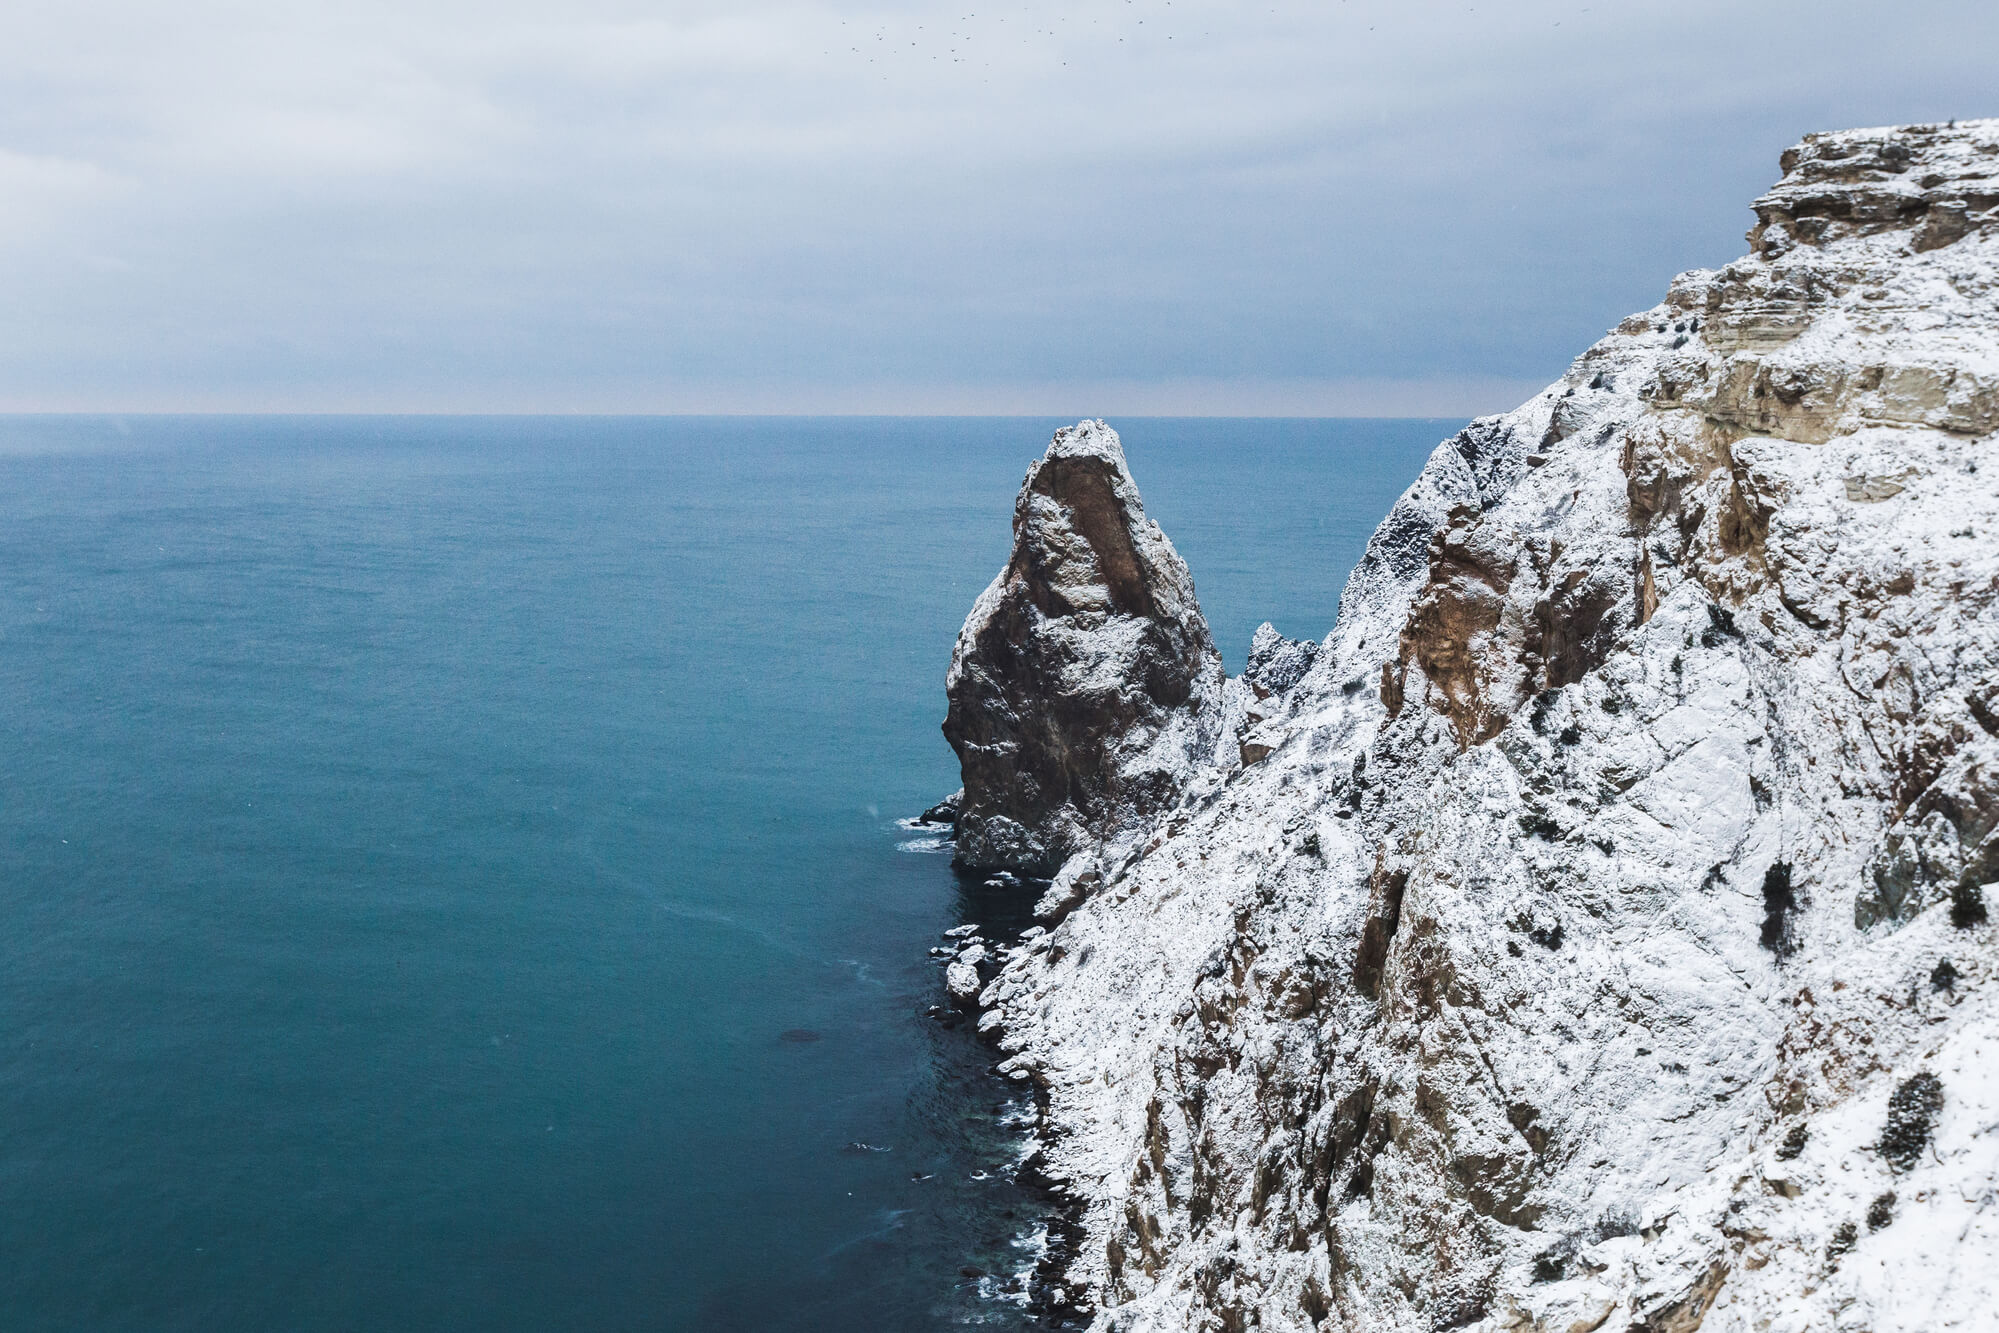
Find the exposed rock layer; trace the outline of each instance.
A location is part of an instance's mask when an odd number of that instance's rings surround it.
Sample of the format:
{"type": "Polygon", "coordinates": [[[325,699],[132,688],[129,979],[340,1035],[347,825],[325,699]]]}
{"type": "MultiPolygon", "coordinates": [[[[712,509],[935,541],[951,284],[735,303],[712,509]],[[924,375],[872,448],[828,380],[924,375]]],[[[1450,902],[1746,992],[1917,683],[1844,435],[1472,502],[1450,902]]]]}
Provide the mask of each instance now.
{"type": "MultiPolygon", "coordinates": [[[[1101,553],[1136,547],[1133,500],[1098,503],[1116,522],[1084,522],[1070,486],[1029,474],[1008,571],[979,602],[953,665],[953,737],[966,761],[970,853],[1075,851],[1043,901],[1050,928],[1011,952],[979,1000],[1014,1072],[1045,1090],[1048,1168],[1076,1193],[1087,1237],[1064,1283],[1091,1296],[1101,1329],[1919,1330],[1989,1327],[1999,1285],[1999,956],[1986,903],[1999,854],[1999,121],[1814,136],[1784,156],[1785,180],[1758,202],[1750,258],[1675,280],[1664,304],[1624,322],[1544,394],[1443,444],[1379,529],[1349,584],[1335,628],[1294,681],[1234,715],[1177,556],[1145,564],[1172,577],[1121,580],[1101,553]],[[1171,670],[1158,690],[1132,690],[1138,655],[1105,647],[1122,633],[1171,670]],[[1130,754],[1146,755],[1138,800],[1121,777],[1130,754]],[[992,838],[1003,817],[1040,840],[992,838]]],[[[1122,495],[1123,457],[1091,444],[1092,494],[1122,495]]]]}

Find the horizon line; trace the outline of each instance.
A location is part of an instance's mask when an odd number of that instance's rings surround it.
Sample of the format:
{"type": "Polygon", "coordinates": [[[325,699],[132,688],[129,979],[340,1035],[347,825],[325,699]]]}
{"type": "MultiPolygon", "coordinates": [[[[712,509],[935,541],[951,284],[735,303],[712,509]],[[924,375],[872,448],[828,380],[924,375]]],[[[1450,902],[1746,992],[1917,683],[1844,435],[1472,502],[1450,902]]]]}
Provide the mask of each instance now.
{"type": "Polygon", "coordinates": [[[1075,414],[1059,412],[876,412],[582,411],[339,410],[335,409],[249,410],[100,409],[18,410],[0,408],[0,420],[53,419],[93,420],[144,419],[299,419],[661,420],[720,419],[741,420],[794,420],[817,419],[872,420],[1122,420],[1367,421],[1438,421],[1467,420],[1504,413],[1336,413],[1104,412],[1075,414]]]}
{"type": "Polygon", "coordinates": [[[318,385],[291,393],[244,389],[103,391],[101,396],[0,394],[0,416],[307,416],[1032,418],[1074,416],[1079,405],[1102,417],[1214,419],[1465,419],[1509,412],[1536,397],[1567,368],[1564,364],[1544,378],[1462,375],[1403,379],[1190,377],[1158,380],[1053,380],[994,386],[960,384],[759,385],[736,382],[601,387],[568,393],[543,387],[484,393],[457,388],[427,391],[405,387],[349,392],[318,385]]]}

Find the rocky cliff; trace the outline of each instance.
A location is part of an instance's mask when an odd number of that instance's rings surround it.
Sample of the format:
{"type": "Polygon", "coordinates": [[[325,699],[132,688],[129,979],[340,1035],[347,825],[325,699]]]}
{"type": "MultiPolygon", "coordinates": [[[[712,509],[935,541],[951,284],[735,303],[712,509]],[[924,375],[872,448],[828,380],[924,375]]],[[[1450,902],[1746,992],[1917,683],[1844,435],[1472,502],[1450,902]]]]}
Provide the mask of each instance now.
{"type": "Polygon", "coordinates": [[[1093,425],[1038,465],[1016,511],[1014,560],[974,610],[953,666],[951,738],[965,759],[967,859],[1066,862],[1043,902],[1047,924],[1009,952],[979,1000],[1008,1072],[1046,1098],[1041,1159],[1077,1200],[1084,1242],[1049,1290],[1104,1329],[1989,1330],[1999,1305],[1999,963],[1987,906],[1999,845],[1999,121],[1816,135],[1788,152],[1740,262],[1674,280],[1662,305],[1626,320],[1534,401],[1445,441],[1375,535],[1321,646],[1265,645],[1252,679],[1223,687],[1178,557],[1142,518],[1114,437],[1093,425]]]}

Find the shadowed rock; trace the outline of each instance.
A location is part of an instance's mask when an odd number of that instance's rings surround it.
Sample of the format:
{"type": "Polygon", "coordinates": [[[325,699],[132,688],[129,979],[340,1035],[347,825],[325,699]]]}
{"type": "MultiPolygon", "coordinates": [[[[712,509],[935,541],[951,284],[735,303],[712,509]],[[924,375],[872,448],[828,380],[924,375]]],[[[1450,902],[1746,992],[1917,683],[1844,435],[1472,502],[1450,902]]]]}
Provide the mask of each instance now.
{"type": "Polygon", "coordinates": [[[1186,566],[1157,524],[1146,517],[1116,432],[1097,420],[1058,431],[1043,458],[1029,469],[1015,507],[1013,548],[1007,566],[979,598],[961,633],[947,680],[949,710],[943,732],[960,759],[965,788],[958,821],[959,860],[967,866],[1051,874],[1074,852],[1124,840],[1178,799],[1190,774],[1212,761],[1221,727],[1222,667],[1186,566]]]}

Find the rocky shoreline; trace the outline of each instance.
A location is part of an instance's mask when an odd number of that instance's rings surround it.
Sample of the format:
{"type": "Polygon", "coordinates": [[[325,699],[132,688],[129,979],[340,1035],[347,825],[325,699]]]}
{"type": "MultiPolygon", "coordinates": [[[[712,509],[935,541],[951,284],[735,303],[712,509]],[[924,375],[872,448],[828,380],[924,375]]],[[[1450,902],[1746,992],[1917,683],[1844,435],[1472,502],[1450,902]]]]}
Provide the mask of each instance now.
{"type": "MultiPolygon", "coordinates": [[[[1016,1243],[1036,1239],[1039,1253],[1034,1262],[1013,1280],[994,1284],[987,1298],[1017,1302],[1038,1326],[1062,1331],[1084,1328],[1091,1310],[1074,1299],[1065,1277],[1084,1239],[1081,1208],[1062,1180],[1047,1173],[1042,1134],[1049,1112],[1046,1090],[1021,1071],[1005,1069],[997,1060],[988,1067],[995,1080],[1031,1098],[1033,1110],[1018,1123],[1020,1152],[1009,1170],[1013,1183],[1043,1207],[1029,1230],[1016,1237],[1016,1243]]],[[[980,1013],[978,997],[996,974],[1002,956],[1046,931],[1040,926],[965,921],[943,932],[943,943],[930,949],[931,959],[940,965],[943,1001],[930,1007],[925,1016],[949,1028],[975,1024],[971,1037],[990,1050],[998,1040],[992,1024],[976,1026],[980,1013]]],[[[1040,885],[1013,873],[973,871],[959,865],[957,872],[980,883],[982,888],[1032,900],[1040,885]]],[[[910,821],[905,827],[943,829],[947,840],[955,843],[955,824],[962,793],[955,793],[910,821]]]]}
{"type": "Polygon", "coordinates": [[[1446,440],[1373,537],[1324,642],[1291,642],[1265,626],[1244,676],[1225,676],[1184,563],[1144,510],[1117,434],[1099,421],[1061,431],[1021,488],[1010,561],[968,616],[946,685],[965,789],[948,817],[966,870],[1017,874],[1039,924],[953,951],[947,984],[1040,1107],[1033,1168],[1072,1209],[1076,1232],[1035,1283],[1094,1329],[1627,1330],[1975,1327],[1999,1301],[1999,1021],[1987,889],[1999,875],[1999,212],[1999,121],[1813,135],[1783,156],[1783,181],[1755,203],[1750,255],[1720,270],[1683,274],[1528,404],[1446,440]]]}

